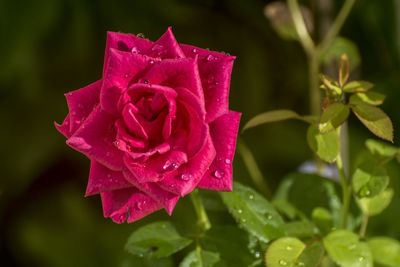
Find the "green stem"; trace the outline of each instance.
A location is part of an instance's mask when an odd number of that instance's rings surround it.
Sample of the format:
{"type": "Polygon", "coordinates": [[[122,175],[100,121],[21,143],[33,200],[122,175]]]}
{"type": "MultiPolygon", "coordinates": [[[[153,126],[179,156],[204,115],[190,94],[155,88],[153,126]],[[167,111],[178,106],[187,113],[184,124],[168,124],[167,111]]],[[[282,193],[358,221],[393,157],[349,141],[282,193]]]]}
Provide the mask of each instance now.
{"type": "Polygon", "coordinates": [[[321,43],[317,48],[317,50],[319,50],[321,54],[325,52],[339,33],[351,10],[354,5],[356,0],[346,0],[341,9],[338,15],[329,30],[325,37],[321,43]]]}
{"type": "Polygon", "coordinates": [[[299,37],[299,39],[304,49],[308,55],[312,54],[314,52],[315,48],[314,42],[309,34],[303,17],[301,11],[300,7],[297,0],[288,0],[288,5],[294,24],[297,33],[299,37]]]}
{"type": "Polygon", "coordinates": [[[343,166],[342,158],[340,154],[339,155],[336,161],[336,165],[339,173],[340,182],[342,189],[342,203],[340,227],[345,229],[346,227],[347,229],[347,220],[349,212],[351,196],[351,188],[346,177],[346,175],[343,166]]]}
{"type": "Polygon", "coordinates": [[[310,105],[310,110],[311,114],[318,117],[319,118],[321,107],[321,95],[319,85],[319,77],[320,59],[319,54],[317,51],[313,51],[309,56],[309,83],[310,105]]]}
{"type": "Polygon", "coordinates": [[[367,228],[369,219],[369,216],[365,214],[364,213],[362,220],[361,228],[360,229],[359,233],[360,237],[364,237],[366,233],[367,228]]]}
{"type": "Polygon", "coordinates": [[[211,224],[208,217],[205,209],[201,200],[201,198],[198,192],[198,190],[194,190],[190,195],[191,200],[193,204],[194,208],[198,218],[198,224],[201,229],[201,230],[206,231],[210,229],[211,228],[211,224]]]}

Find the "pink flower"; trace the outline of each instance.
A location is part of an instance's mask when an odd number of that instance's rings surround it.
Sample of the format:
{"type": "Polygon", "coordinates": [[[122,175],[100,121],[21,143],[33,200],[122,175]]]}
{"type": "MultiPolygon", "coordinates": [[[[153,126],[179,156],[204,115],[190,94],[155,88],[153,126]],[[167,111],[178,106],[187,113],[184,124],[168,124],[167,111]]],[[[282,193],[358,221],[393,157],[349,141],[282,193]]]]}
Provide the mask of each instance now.
{"type": "Polygon", "coordinates": [[[104,216],[118,223],[135,221],[163,207],[170,215],[179,198],[193,191],[196,187],[220,191],[232,191],[232,166],[240,117],[240,113],[228,110],[228,101],[231,71],[235,57],[185,44],[178,44],[170,28],[155,42],[129,34],[108,32],[102,79],[80,89],[66,94],[69,113],[61,125],[56,124],[57,129],[67,138],[66,144],[85,155],[91,160],[91,165],[86,195],[101,194],[104,216]]]}

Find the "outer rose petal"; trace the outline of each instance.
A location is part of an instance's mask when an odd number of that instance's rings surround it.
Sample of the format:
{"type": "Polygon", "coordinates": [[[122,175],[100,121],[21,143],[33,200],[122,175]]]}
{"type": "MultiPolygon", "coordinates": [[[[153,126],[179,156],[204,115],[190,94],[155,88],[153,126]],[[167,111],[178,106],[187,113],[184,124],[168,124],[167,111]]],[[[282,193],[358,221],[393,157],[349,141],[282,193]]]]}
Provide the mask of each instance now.
{"type": "Polygon", "coordinates": [[[54,124],[56,128],[61,134],[67,138],[71,137],[70,136],[70,116],[68,113],[64,120],[62,124],[58,124],[57,122],[54,122],[54,124]]]}
{"type": "Polygon", "coordinates": [[[197,154],[190,158],[187,164],[178,169],[180,173],[166,176],[163,180],[157,183],[164,189],[179,195],[183,196],[193,191],[196,187],[206,172],[208,168],[213,161],[216,154],[215,149],[210,136],[206,136],[204,144],[197,154]]]}
{"type": "Polygon", "coordinates": [[[91,163],[88,183],[85,196],[88,196],[100,193],[101,192],[107,192],[119,189],[129,188],[133,185],[127,181],[123,175],[121,171],[113,171],[94,160],[91,160],[91,163]]]}
{"type": "MultiPolygon", "coordinates": [[[[104,66],[107,64],[109,55],[109,49],[115,49],[121,51],[137,53],[140,53],[147,50],[152,47],[153,42],[147,39],[137,37],[136,35],[123,33],[113,32],[107,32],[107,37],[105,53],[104,66]]],[[[103,77],[105,73],[103,69],[103,77]]]]}
{"type": "Polygon", "coordinates": [[[216,151],[216,156],[214,161],[207,172],[198,185],[201,188],[222,191],[232,191],[232,163],[235,151],[238,131],[241,114],[237,112],[231,111],[228,113],[218,118],[210,124],[210,132],[216,151]]]}
{"type": "Polygon", "coordinates": [[[131,54],[133,53],[119,51],[115,49],[110,49],[108,53],[108,59],[104,66],[103,83],[100,95],[100,102],[103,109],[112,114],[118,115],[118,103],[121,93],[125,90],[132,81],[137,81],[139,76],[147,67],[151,65],[151,62],[155,62],[156,60],[139,54],[131,54]]]}
{"type": "Polygon", "coordinates": [[[101,196],[103,208],[103,212],[105,217],[111,217],[114,222],[118,223],[122,223],[126,221],[129,223],[136,221],[162,208],[162,206],[151,198],[137,189],[135,188],[127,188],[129,189],[124,189],[101,193],[101,196]]]}
{"type": "Polygon", "coordinates": [[[163,59],[170,58],[172,59],[177,58],[184,58],[185,56],[181,48],[173,35],[171,27],[169,27],[165,33],[160,37],[146,53],[148,55],[154,57],[159,57],[163,59]]]}
{"type": "Polygon", "coordinates": [[[186,59],[165,60],[155,63],[153,67],[143,76],[143,79],[148,80],[152,84],[157,84],[166,86],[174,88],[179,87],[183,87],[189,90],[199,99],[200,103],[204,104],[204,95],[197,62],[197,58],[192,59],[184,58],[186,59]]]}
{"type": "Polygon", "coordinates": [[[198,63],[202,84],[204,91],[204,95],[207,113],[207,122],[211,122],[218,117],[228,112],[229,100],[229,93],[231,73],[235,57],[221,53],[199,48],[189,45],[181,44],[181,47],[187,57],[194,58],[198,56],[198,63]]]}
{"type": "Polygon", "coordinates": [[[72,135],[80,126],[87,117],[88,117],[99,101],[99,97],[102,80],[99,80],[87,86],[77,90],[69,92],[70,93],[65,94],[67,101],[69,109],[70,123],[70,134],[72,135]]]}
{"type": "Polygon", "coordinates": [[[156,183],[148,182],[150,183],[139,183],[138,179],[136,178],[134,174],[127,170],[126,169],[123,173],[126,179],[130,182],[135,186],[144,192],[157,202],[161,204],[163,208],[167,211],[168,214],[172,214],[173,209],[174,209],[176,204],[179,199],[179,196],[175,195],[170,192],[164,190],[156,183]]]}
{"type": "Polygon", "coordinates": [[[121,151],[117,149],[113,143],[115,139],[116,131],[114,126],[115,118],[110,115],[97,106],[77,131],[67,140],[67,144],[76,150],[84,154],[91,159],[93,159],[113,170],[122,170],[124,166],[121,151]]]}

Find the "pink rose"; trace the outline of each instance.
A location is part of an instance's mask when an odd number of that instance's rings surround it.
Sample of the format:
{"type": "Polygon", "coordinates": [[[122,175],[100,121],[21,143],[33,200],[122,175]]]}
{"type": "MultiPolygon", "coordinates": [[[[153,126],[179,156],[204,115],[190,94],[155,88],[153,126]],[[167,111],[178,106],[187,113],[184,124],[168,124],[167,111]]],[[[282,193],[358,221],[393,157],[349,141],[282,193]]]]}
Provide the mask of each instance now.
{"type": "Polygon", "coordinates": [[[91,160],[89,179],[86,192],[87,196],[100,193],[105,217],[111,217],[116,223],[133,222],[163,207],[170,215],[179,198],[189,193],[197,187],[220,191],[232,191],[232,162],[235,150],[240,114],[229,110],[228,101],[231,71],[235,57],[225,54],[178,43],[170,28],[155,42],[129,34],[108,32],[103,73],[102,79],[80,89],[66,94],[69,113],[61,125],[56,124],[57,129],[67,138],[66,144],[85,155],[91,160]]]}

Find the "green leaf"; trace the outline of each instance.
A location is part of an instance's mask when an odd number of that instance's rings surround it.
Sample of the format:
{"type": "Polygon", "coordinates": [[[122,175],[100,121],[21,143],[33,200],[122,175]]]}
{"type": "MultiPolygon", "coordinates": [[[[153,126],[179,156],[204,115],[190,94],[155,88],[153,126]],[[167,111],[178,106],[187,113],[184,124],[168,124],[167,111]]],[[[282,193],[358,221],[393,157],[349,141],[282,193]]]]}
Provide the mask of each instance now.
{"type": "Polygon", "coordinates": [[[394,193],[393,189],[389,188],[374,197],[370,198],[366,198],[358,199],[358,203],[363,213],[369,216],[372,216],[380,214],[381,212],[389,206],[393,197],[394,193]]]}
{"type": "Polygon", "coordinates": [[[311,149],[323,160],[330,163],[334,162],[339,154],[339,133],[335,130],[325,133],[320,133],[316,125],[312,124],[308,129],[307,133],[307,137],[308,143],[311,149]]]}
{"type": "Polygon", "coordinates": [[[336,61],[340,60],[340,59],[343,54],[347,54],[348,57],[350,62],[350,68],[353,69],[359,65],[361,60],[360,54],[356,44],[350,40],[342,37],[337,37],[333,42],[327,51],[323,56],[322,58],[324,63],[329,64],[333,62],[331,61],[336,61]]]}
{"type": "Polygon", "coordinates": [[[298,260],[298,263],[296,267],[298,266],[311,267],[315,267],[320,266],[320,264],[323,258],[325,252],[323,247],[321,243],[319,242],[314,242],[309,245],[307,245],[306,249],[303,251],[298,260]],[[303,263],[303,265],[301,264],[299,263],[303,263]]]}
{"type": "Polygon", "coordinates": [[[263,197],[252,189],[238,183],[234,183],[234,192],[227,192],[221,193],[222,198],[229,211],[239,224],[242,227],[247,231],[257,237],[264,242],[268,242],[273,239],[283,236],[284,232],[282,228],[283,224],[283,220],[270,203],[263,197]]]}
{"type": "Polygon", "coordinates": [[[315,227],[311,222],[307,221],[293,221],[287,223],[283,226],[287,235],[289,236],[301,238],[311,237],[315,235],[317,230],[315,227]]]}
{"type": "Polygon", "coordinates": [[[326,249],[331,259],[337,264],[342,267],[373,267],[372,259],[372,255],[367,244],[359,241],[359,237],[352,232],[345,230],[338,230],[333,232],[332,232],[324,238],[323,242],[326,249]]]}
{"type": "Polygon", "coordinates": [[[211,267],[215,265],[220,259],[219,254],[217,253],[212,252],[199,249],[191,252],[186,256],[180,264],[179,267],[211,267]]]}
{"type": "Polygon", "coordinates": [[[243,131],[254,127],[262,124],[281,121],[291,119],[295,119],[304,121],[310,123],[313,119],[308,116],[301,116],[295,112],[294,111],[282,109],[283,110],[276,110],[262,113],[256,116],[246,123],[244,127],[243,126],[243,131]]]}
{"type": "Polygon", "coordinates": [[[374,106],[369,105],[365,104],[360,104],[352,107],[355,114],[358,118],[372,133],[381,138],[389,141],[393,142],[393,127],[392,123],[390,119],[381,109],[374,106]]]}
{"type": "Polygon", "coordinates": [[[268,267],[280,267],[284,266],[290,267],[299,266],[298,260],[300,256],[306,247],[306,245],[300,240],[296,238],[290,237],[283,237],[273,242],[269,247],[266,253],[265,258],[268,267]]]}
{"type": "Polygon", "coordinates": [[[357,167],[357,168],[352,177],[353,189],[356,194],[359,198],[363,198],[367,197],[370,198],[375,196],[379,194],[386,189],[389,183],[389,177],[385,168],[381,166],[377,166],[374,164],[369,163],[371,162],[367,162],[357,167]]]}
{"type": "Polygon", "coordinates": [[[383,104],[384,101],[386,96],[382,94],[374,92],[367,92],[363,93],[359,93],[353,94],[350,96],[349,103],[352,105],[357,105],[361,103],[377,106],[383,104]]]}
{"type": "Polygon", "coordinates": [[[340,56],[339,65],[339,83],[342,87],[346,83],[349,77],[350,73],[350,62],[348,57],[345,53],[340,56]]]}
{"type": "Polygon", "coordinates": [[[365,81],[352,81],[348,83],[343,87],[343,91],[347,93],[355,93],[366,92],[372,88],[373,88],[374,85],[372,83],[365,81]]]}
{"type": "Polygon", "coordinates": [[[178,251],[179,251],[188,246],[192,241],[179,235],[179,234],[174,227],[170,222],[156,222],[144,226],[138,229],[131,234],[125,246],[125,249],[132,254],[137,255],[141,257],[145,256],[151,258],[158,258],[167,257],[178,251]]]}
{"type": "Polygon", "coordinates": [[[368,139],[366,142],[366,146],[368,149],[373,155],[377,155],[382,157],[391,158],[395,157],[396,155],[400,153],[400,149],[391,145],[385,143],[377,140],[372,139],[368,139]]]}
{"type": "Polygon", "coordinates": [[[400,242],[394,239],[386,237],[376,237],[369,240],[368,243],[373,256],[375,262],[389,267],[396,267],[400,266],[400,242]]]}
{"type": "Polygon", "coordinates": [[[337,82],[335,81],[331,78],[326,75],[320,75],[320,78],[323,84],[322,86],[321,84],[321,88],[324,89],[328,90],[329,95],[340,95],[342,94],[342,90],[337,82]]]}
{"type": "Polygon", "coordinates": [[[349,116],[350,110],[348,106],[342,103],[333,103],[333,104],[327,107],[322,114],[321,119],[319,125],[319,129],[321,133],[325,133],[333,130],[340,126],[348,117],[349,116]]]}
{"type": "Polygon", "coordinates": [[[320,230],[322,233],[326,233],[330,232],[333,226],[333,220],[332,215],[329,210],[326,209],[321,207],[318,207],[314,209],[312,213],[312,219],[313,221],[320,230]]]}

